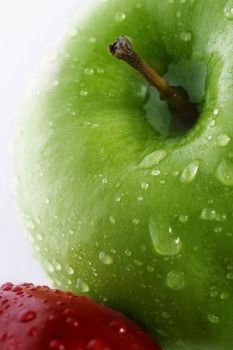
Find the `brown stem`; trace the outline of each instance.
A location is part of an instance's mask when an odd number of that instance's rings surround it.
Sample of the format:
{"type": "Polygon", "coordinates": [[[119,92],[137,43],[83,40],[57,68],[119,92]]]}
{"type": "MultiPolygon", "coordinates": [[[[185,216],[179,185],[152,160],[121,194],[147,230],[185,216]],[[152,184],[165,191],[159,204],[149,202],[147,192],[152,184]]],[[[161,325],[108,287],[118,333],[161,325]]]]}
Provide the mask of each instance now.
{"type": "Polygon", "coordinates": [[[140,57],[134,50],[128,38],[124,37],[119,37],[116,42],[109,47],[111,54],[117,58],[126,62],[144,76],[148,83],[157,89],[164,100],[166,100],[170,108],[175,112],[177,116],[181,118],[184,123],[189,126],[193,125],[197,119],[198,115],[197,105],[191,102],[187,93],[183,88],[178,87],[170,86],[168,82],[163,78],[140,57]]]}

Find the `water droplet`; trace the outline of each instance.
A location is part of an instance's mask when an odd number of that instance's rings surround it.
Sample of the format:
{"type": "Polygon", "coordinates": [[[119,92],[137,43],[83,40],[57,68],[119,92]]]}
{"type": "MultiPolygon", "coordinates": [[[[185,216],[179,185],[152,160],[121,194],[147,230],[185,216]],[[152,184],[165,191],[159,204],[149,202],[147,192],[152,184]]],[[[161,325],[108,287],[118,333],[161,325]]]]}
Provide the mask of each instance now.
{"type": "Polygon", "coordinates": [[[33,327],[29,328],[29,330],[27,331],[27,335],[32,337],[37,335],[38,331],[37,327],[33,327]]]}
{"type": "Polygon", "coordinates": [[[121,334],[125,334],[127,331],[127,329],[125,323],[121,320],[114,320],[116,321],[112,321],[110,324],[110,325],[117,333],[121,334]]]}
{"type": "Polygon", "coordinates": [[[76,286],[82,293],[88,293],[90,290],[90,288],[88,284],[80,279],[77,279],[76,286]]]}
{"type": "Polygon", "coordinates": [[[179,217],[179,221],[182,223],[186,223],[188,220],[188,216],[186,215],[181,214],[179,217]]]}
{"type": "Polygon", "coordinates": [[[23,312],[19,317],[19,321],[22,322],[29,322],[35,319],[36,317],[36,313],[34,311],[30,310],[29,311],[23,312]]]}
{"type": "Polygon", "coordinates": [[[209,221],[215,220],[217,216],[217,214],[215,210],[210,208],[207,208],[207,207],[203,209],[201,213],[201,219],[209,221]]]}
{"type": "Polygon", "coordinates": [[[199,166],[199,162],[197,161],[195,161],[191,163],[183,170],[181,177],[181,182],[184,183],[191,183],[195,178],[197,174],[199,166]]]}
{"type": "Polygon", "coordinates": [[[143,197],[139,196],[138,199],[138,201],[143,201],[145,199],[143,197]]]}
{"type": "Polygon", "coordinates": [[[132,221],[134,225],[136,225],[140,224],[140,220],[136,218],[135,217],[132,221]]]}
{"type": "Polygon", "coordinates": [[[62,267],[60,263],[56,261],[54,267],[55,265],[55,269],[58,271],[61,271],[62,267]]]}
{"type": "Polygon", "coordinates": [[[79,325],[79,323],[75,318],[71,317],[67,317],[66,322],[66,323],[71,325],[75,327],[78,327],[79,325]]]}
{"type": "Polygon", "coordinates": [[[174,3],[174,0],[168,0],[169,5],[170,4],[174,3]]]}
{"type": "Polygon", "coordinates": [[[112,216],[110,216],[109,221],[110,219],[110,223],[115,224],[116,221],[114,217],[112,216]]]}
{"type": "Polygon", "coordinates": [[[56,339],[55,339],[51,341],[50,341],[49,345],[49,349],[54,350],[64,350],[66,349],[63,343],[56,339]]]}
{"type": "Polygon", "coordinates": [[[164,150],[158,150],[154,152],[153,152],[145,157],[139,165],[140,168],[145,169],[150,168],[156,165],[160,162],[167,156],[167,152],[164,150]]]}
{"type": "Polygon", "coordinates": [[[89,342],[88,343],[85,349],[86,350],[111,350],[111,347],[104,341],[100,339],[94,339],[89,342]]]}
{"type": "Polygon", "coordinates": [[[42,235],[39,233],[36,234],[36,238],[38,241],[42,241],[43,239],[42,235]]]}
{"type": "Polygon", "coordinates": [[[66,267],[66,271],[69,275],[73,275],[74,274],[74,270],[72,266],[68,265],[66,267]]]}
{"type": "Polygon", "coordinates": [[[49,198],[46,198],[45,203],[48,205],[50,202],[49,198]]]}
{"type": "Polygon", "coordinates": [[[103,184],[107,184],[108,183],[108,179],[107,178],[103,178],[102,182],[103,184]]]}
{"type": "Polygon", "coordinates": [[[92,68],[85,68],[84,73],[85,75],[89,75],[89,76],[94,74],[94,69],[92,68]]]}
{"type": "Polygon", "coordinates": [[[223,147],[227,145],[230,141],[230,137],[225,133],[223,134],[221,134],[217,136],[217,144],[221,147],[223,147]]]}
{"type": "Polygon", "coordinates": [[[178,18],[182,17],[181,16],[181,12],[179,11],[177,11],[176,16],[178,18]]]}
{"type": "Polygon", "coordinates": [[[53,273],[55,271],[54,267],[52,263],[48,261],[46,265],[47,265],[47,269],[49,273],[53,273]]]}
{"type": "Polygon", "coordinates": [[[113,258],[105,253],[106,252],[102,252],[99,254],[99,258],[102,263],[106,265],[111,265],[113,262],[113,258]]]}
{"type": "Polygon", "coordinates": [[[90,42],[88,43],[95,44],[97,40],[96,37],[92,37],[94,36],[90,37],[88,41],[90,42]]]}
{"type": "Polygon", "coordinates": [[[220,298],[221,300],[225,300],[229,299],[229,293],[228,292],[224,292],[220,294],[220,298]]]}
{"type": "Polygon", "coordinates": [[[215,108],[213,112],[215,116],[218,116],[219,114],[219,109],[217,108],[215,108]]]}
{"type": "Polygon", "coordinates": [[[186,0],[180,0],[180,4],[181,2],[182,4],[186,2],[186,0]]]}
{"type": "Polygon", "coordinates": [[[121,197],[117,196],[115,199],[116,202],[120,202],[121,201],[121,197]]]}
{"type": "Polygon", "coordinates": [[[224,185],[227,186],[233,186],[233,164],[229,160],[223,159],[220,163],[217,169],[216,174],[217,179],[224,185]]]}
{"type": "Polygon", "coordinates": [[[89,94],[88,93],[86,90],[81,90],[80,92],[80,96],[85,97],[89,94]]]}
{"type": "Polygon", "coordinates": [[[182,38],[180,39],[186,42],[190,41],[192,38],[192,34],[189,32],[182,32],[180,36],[182,38]]]}
{"type": "Polygon", "coordinates": [[[166,319],[169,319],[171,316],[171,314],[165,311],[165,312],[162,313],[162,317],[166,319]]]}
{"type": "Polygon", "coordinates": [[[214,120],[212,120],[209,125],[209,127],[213,128],[214,127],[216,126],[216,121],[214,120]]]}
{"type": "Polygon", "coordinates": [[[53,82],[53,86],[56,87],[60,84],[59,83],[58,80],[54,80],[53,82]]]}
{"type": "Polygon", "coordinates": [[[121,22],[125,20],[126,18],[126,14],[122,12],[118,12],[115,16],[115,19],[117,22],[121,22]]]}
{"type": "Polygon", "coordinates": [[[125,255],[129,257],[130,255],[131,257],[132,253],[130,250],[126,249],[125,251],[125,255]]]}
{"type": "Polygon", "coordinates": [[[70,31],[69,35],[71,38],[75,38],[76,37],[78,33],[78,29],[77,28],[74,28],[70,31]]]}
{"type": "Polygon", "coordinates": [[[227,19],[232,20],[233,20],[233,0],[229,0],[226,5],[224,9],[224,13],[227,19]]]}
{"type": "Polygon", "coordinates": [[[155,169],[150,173],[154,176],[159,176],[160,175],[160,171],[156,169],[155,169]]]}
{"type": "Polygon", "coordinates": [[[219,322],[219,317],[215,315],[211,314],[208,315],[208,319],[211,323],[218,324],[219,322]]]}
{"type": "Polygon", "coordinates": [[[143,190],[147,190],[149,186],[149,184],[145,182],[144,181],[141,185],[141,187],[143,190]]]}
{"type": "Polygon", "coordinates": [[[233,280],[233,272],[228,272],[230,273],[227,273],[226,277],[228,278],[226,279],[233,280]]]}
{"type": "Polygon", "coordinates": [[[166,283],[168,287],[174,290],[179,290],[183,288],[185,284],[184,274],[183,272],[175,271],[171,271],[167,274],[166,279],[166,283]]]}
{"type": "Polygon", "coordinates": [[[153,245],[154,248],[157,253],[164,256],[172,256],[176,255],[181,252],[181,247],[182,245],[179,237],[173,233],[171,227],[166,227],[166,226],[165,222],[157,222],[152,218],[150,218],[149,223],[149,231],[150,235],[153,245]]]}

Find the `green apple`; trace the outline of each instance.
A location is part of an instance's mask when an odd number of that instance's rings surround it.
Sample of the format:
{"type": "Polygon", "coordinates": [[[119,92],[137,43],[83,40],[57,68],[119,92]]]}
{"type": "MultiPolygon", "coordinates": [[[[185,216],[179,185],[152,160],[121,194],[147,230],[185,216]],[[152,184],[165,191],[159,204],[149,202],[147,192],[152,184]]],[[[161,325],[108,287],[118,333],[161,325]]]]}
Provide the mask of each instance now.
{"type": "Polygon", "coordinates": [[[121,310],[145,327],[168,350],[231,350],[233,342],[233,91],[233,1],[219,0],[111,0],[95,2],[82,12],[69,33],[64,38],[37,79],[24,106],[14,149],[16,188],[18,203],[35,249],[55,285],[82,294],[88,294],[96,299],[121,310]],[[157,92],[135,71],[109,54],[108,47],[121,34],[130,37],[134,47],[147,63],[158,70],[172,85],[181,86],[188,92],[191,101],[199,104],[199,116],[194,126],[184,133],[179,129],[165,102],[160,99],[157,92]]]}

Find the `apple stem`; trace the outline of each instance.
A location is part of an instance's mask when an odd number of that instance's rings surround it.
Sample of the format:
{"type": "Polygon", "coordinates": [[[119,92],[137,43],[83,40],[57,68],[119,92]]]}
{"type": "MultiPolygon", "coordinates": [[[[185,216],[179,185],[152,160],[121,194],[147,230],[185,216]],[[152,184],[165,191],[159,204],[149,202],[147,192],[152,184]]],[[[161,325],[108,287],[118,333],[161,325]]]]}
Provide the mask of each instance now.
{"type": "Polygon", "coordinates": [[[110,53],[117,58],[124,61],[135,69],[141,74],[142,74],[149,84],[154,87],[159,91],[161,98],[167,101],[168,105],[174,114],[182,120],[186,127],[190,127],[194,124],[197,119],[198,115],[198,110],[196,104],[191,102],[189,98],[188,93],[181,87],[176,87],[172,86],[163,78],[138,55],[134,50],[128,38],[126,37],[119,37],[116,42],[109,46],[110,53]]]}

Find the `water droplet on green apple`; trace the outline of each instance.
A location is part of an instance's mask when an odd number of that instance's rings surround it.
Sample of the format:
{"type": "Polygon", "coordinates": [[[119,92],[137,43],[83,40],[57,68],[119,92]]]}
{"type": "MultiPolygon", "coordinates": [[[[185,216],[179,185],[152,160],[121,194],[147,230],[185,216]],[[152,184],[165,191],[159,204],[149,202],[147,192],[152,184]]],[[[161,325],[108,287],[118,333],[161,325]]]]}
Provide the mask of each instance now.
{"type": "Polygon", "coordinates": [[[36,239],[39,241],[42,241],[43,240],[43,236],[38,232],[36,235],[36,239]]]}
{"type": "Polygon", "coordinates": [[[85,68],[84,73],[84,74],[89,76],[94,74],[94,69],[92,68],[85,68]]]}
{"type": "Polygon", "coordinates": [[[203,209],[201,213],[201,219],[209,221],[212,221],[216,219],[217,215],[216,211],[213,209],[207,207],[203,209]]]}
{"type": "Polygon", "coordinates": [[[220,298],[221,300],[225,300],[229,299],[229,295],[230,296],[228,292],[224,292],[220,294],[220,298]]]}
{"type": "Polygon", "coordinates": [[[85,97],[89,94],[88,93],[86,90],[81,90],[80,92],[80,96],[85,97]]]}
{"type": "Polygon", "coordinates": [[[113,262],[113,258],[109,255],[104,252],[100,252],[99,257],[100,261],[104,264],[107,265],[111,265],[113,262]]]}
{"type": "Polygon", "coordinates": [[[153,266],[148,265],[147,267],[147,271],[150,272],[154,272],[154,270],[155,270],[153,266]]]}
{"type": "Polygon", "coordinates": [[[55,270],[53,264],[49,261],[47,261],[46,266],[47,264],[47,269],[49,273],[53,273],[55,270]]]}
{"type": "Polygon", "coordinates": [[[76,285],[77,289],[81,291],[83,293],[88,293],[90,290],[90,288],[88,284],[79,278],[80,279],[77,279],[76,285]]]}
{"type": "Polygon", "coordinates": [[[53,83],[54,88],[55,87],[59,85],[59,84],[58,80],[54,80],[53,83]]]}
{"type": "Polygon", "coordinates": [[[139,165],[140,168],[146,168],[144,169],[150,168],[159,163],[167,156],[167,152],[164,150],[158,150],[154,152],[153,152],[145,157],[139,165]]]}
{"type": "Polygon", "coordinates": [[[185,0],[180,0],[180,3],[185,3],[187,1],[185,0]]]}
{"type": "Polygon", "coordinates": [[[57,261],[55,261],[54,266],[56,270],[57,271],[61,271],[62,267],[60,263],[57,261]]]}
{"type": "Polygon", "coordinates": [[[168,0],[169,5],[170,4],[174,3],[174,0],[168,0]]]}
{"type": "Polygon", "coordinates": [[[90,37],[88,41],[90,42],[88,43],[95,44],[97,40],[96,37],[92,36],[93,37],[90,37]]]}
{"type": "Polygon", "coordinates": [[[226,276],[227,279],[229,280],[233,280],[233,272],[228,272],[226,276]]]}
{"type": "Polygon", "coordinates": [[[74,28],[70,31],[69,35],[72,39],[73,38],[77,37],[78,31],[78,29],[77,28],[74,28]]]}
{"type": "Polygon", "coordinates": [[[212,120],[209,125],[209,127],[214,128],[216,125],[216,121],[214,120],[212,120]]]}
{"type": "Polygon", "coordinates": [[[227,186],[233,186],[233,164],[229,160],[223,159],[220,163],[217,169],[216,174],[217,179],[224,185],[227,186]]]}
{"type": "Polygon", "coordinates": [[[46,198],[45,203],[48,205],[50,202],[49,198],[46,198]]]}
{"type": "Polygon", "coordinates": [[[217,144],[221,147],[223,147],[227,145],[230,141],[230,136],[229,138],[228,134],[224,133],[217,136],[217,144]]]}
{"type": "Polygon", "coordinates": [[[143,190],[147,190],[149,188],[149,184],[145,182],[144,181],[141,185],[141,187],[143,190]]]}
{"type": "Polygon", "coordinates": [[[112,216],[110,216],[109,221],[110,219],[110,223],[115,224],[116,221],[114,217],[112,216]]]}
{"type": "Polygon", "coordinates": [[[125,251],[125,255],[129,257],[130,255],[131,257],[132,253],[130,250],[126,249],[125,251]]]}
{"type": "Polygon", "coordinates": [[[162,317],[166,319],[167,319],[171,318],[171,314],[168,312],[164,311],[162,314],[162,317]]]}
{"type": "Polygon", "coordinates": [[[103,184],[107,184],[108,183],[108,179],[107,178],[103,178],[102,182],[103,184]]]}
{"type": "Polygon", "coordinates": [[[185,284],[184,273],[179,271],[174,271],[176,270],[169,272],[166,277],[166,283],[168,287],[175,290],[179,290],[183,288],[185,284]]]}
{"type": "Polygon", "coordinates": [[[195,161],[191,163],[183,170],[181,177],[181,182],[184,183],[191,183],[195,178],[197,174],[199,166],[199,162],[197,161],[195,161]]]}
{"type": "Polygon", "coordinates": [[[138,201],[143,201],[145,199],[143,197],[139,196],[138,199],[138,201]]]}
{"type": "Polygon", "coordinates": [[[181,16],[181,12],[179,11],[177,11],[176,16],[178,18],[182,17],[181,16]]]}
{"type": "Polygon", "coordinates": [[[180,238],[175,234],[173,232],[170,226],[168,228],[164,222],[156,222],[156,220],[151,217],[149,221],[149,232],[152,242],[154,248],[157,253],[164,256],[173,256],[179,254],[182,246],[180,238]]]}
{"type": "Polygon", "coordinates": [[[219,115],[219,109],[217,108],[215,108],[213,112],[214,115],[217,116],[219,115]]]}
{"type": "Polygon", "coordinates": [[[121,22],[125,20],[126,18],[126,14],[123,12],[119,12],[115,15],[115,19],[117,22],[121,22]]]}
{"type": "Polygon", "coordinates": [[[115,199],[116,202],[120,202],[121,201],[121,197],[117,196],[115,199]]]}
{"type": "Polygon", "coordinates": [[[224,13],[227,19],[232,20],[233,20],[233,0],[229,0],[226,5],[224,9],[224,13]]]}
{"type": "Polygon", "coordinates": [[[140,220],[138,218],[134,218],[132,221],[134,225],[136,225],[140,224],[140,220]]]}
{"type": "Polygon", "coordinates": [[[156,169],[152,170],[151,174],[154,176],[159,176],[160,174],[160,170],[156,169]]]}
{"type": "Polygon", "coordinates": [[[209,314],[208,317],[209,322],[213,323],[214,324],[218,324],[219,322],[219,317],[215,315],[211,314],[209,314]]]}
{"type": "Polygon", "coordinates": [[[183,31],[185,32],[182,32],[180,36],[183,41],[187,42],[191,40],[192,38],[192,34],[189,32],[183,31]]]}
{"type": "Polygon", "coordinates": [[[182,213],[179,217],[179,221],[182,223],[186,223],[188,220],[188,216],[183,214],[182,213]]]}
{"type": "Polygon", "coordinates": [[[66,271],[69,275],[73,275],[74,274],[74,270],[72,266],[68,265],[66,267],[66,271]]]}

